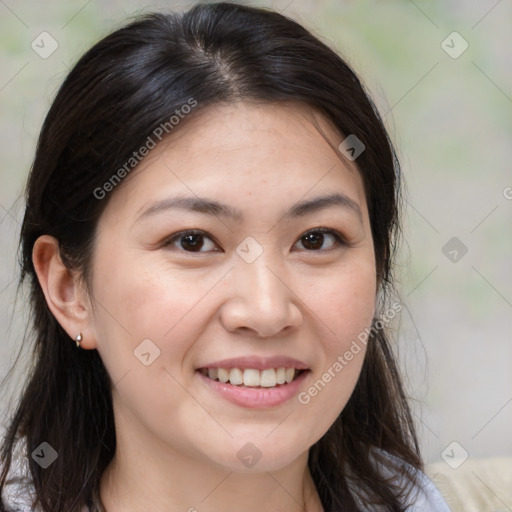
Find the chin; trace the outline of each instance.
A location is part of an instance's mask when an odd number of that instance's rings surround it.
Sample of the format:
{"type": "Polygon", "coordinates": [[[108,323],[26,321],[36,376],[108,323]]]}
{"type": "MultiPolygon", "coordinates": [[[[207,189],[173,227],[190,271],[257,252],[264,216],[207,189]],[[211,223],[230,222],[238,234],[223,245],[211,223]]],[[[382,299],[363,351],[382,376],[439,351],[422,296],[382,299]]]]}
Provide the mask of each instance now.
{"type": "Polygon", "coordinates": [[[308,448],[305,448],[303,442],[291,443],[289,437],[286,443],[268,439],[261,439],[261,433],[258,438],[261,440],[249,441],[250,437],[247,436],[237,442],[231,442],[231,447],[226,449],[223,453],[219,453],[215,455],[211,454],[209,457],[215,465],[221,465],[225,470],[236,473],[252,474],[278,471],[288,466],[303,455],[307,460],[308,448]]]}

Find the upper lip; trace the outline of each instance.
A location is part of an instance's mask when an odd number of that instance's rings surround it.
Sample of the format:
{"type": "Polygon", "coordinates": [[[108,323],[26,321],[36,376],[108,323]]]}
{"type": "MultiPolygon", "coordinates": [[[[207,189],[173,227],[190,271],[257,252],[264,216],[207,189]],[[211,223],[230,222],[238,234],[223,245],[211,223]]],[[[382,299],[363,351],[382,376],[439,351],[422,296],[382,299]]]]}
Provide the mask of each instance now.
{"type": "Polygon", "coordinates": [[[309,368],[307,364],[294,358],[282,355],[269,357],[255,356],[230,358],[217,361],[199,366],[198,369],[205,368],[229,368],[252,369],[264,370],[264,369],[285,367],[286,368],[294,368],[300,370],[305,370],[309,368]]]}

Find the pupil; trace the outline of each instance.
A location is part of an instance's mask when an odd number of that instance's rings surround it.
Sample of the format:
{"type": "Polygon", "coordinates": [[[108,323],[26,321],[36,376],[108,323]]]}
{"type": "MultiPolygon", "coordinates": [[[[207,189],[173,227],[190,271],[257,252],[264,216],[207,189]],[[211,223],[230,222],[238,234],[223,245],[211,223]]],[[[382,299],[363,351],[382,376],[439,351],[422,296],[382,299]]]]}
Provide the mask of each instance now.
{"type": "Polygon", "coordinates": [[[189,235],[186,235],[183,240],[182,246],[187,249],[187,246],[194,251],[201,249],[202,245],[203,245],[201,241],[201,235],[193,234],[189,235]]]}
{"type": "Polygon", "coordinates": [[[320,248],[323,244],[323,234],[319,233],[312,233],[305,235],[304,239],[305,241],[304,246],[307,248],[320,248]]]}

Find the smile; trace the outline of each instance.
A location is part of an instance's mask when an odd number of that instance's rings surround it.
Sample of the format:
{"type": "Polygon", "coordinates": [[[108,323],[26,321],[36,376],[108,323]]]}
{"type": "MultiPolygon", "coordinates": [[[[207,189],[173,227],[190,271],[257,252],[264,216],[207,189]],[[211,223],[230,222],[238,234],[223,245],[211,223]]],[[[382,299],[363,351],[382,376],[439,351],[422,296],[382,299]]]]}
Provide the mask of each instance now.
{"type": "Polygon", "coordinates": [[[269,368],[261,370],[253,368],[247,368],[243,369],[237,368],[200,368],[200,373],[212,380],[224,383],[228,383],[234,386],[242,387],[261,388],[272,388],[291,383],[295,379],[296,379],[303,370],[299,370],[295,368],[278,367],[280,368],[269,368]]]}
{"type": "Polygon", "coordinates": [[[268,409],[282,405],[291,400],[299,393],[303,386],[304,381],[312,371],[308,369],[301,369],[280,366],[276,368],[265,368],[261,369],[251,368],[242,369],[238,367],[229,368],[223,367],[207,368],[203,367],[195,371],[201,382],[216,395],[240,407],[254,409],[268,409]]]}

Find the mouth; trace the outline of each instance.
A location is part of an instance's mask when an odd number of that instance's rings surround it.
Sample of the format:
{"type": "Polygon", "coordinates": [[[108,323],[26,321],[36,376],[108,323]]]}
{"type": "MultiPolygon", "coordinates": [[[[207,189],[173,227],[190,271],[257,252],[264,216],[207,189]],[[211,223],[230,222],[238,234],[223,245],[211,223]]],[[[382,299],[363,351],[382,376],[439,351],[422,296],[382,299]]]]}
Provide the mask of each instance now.
{"type": "Polygon", "coordinates": [[[267,368],[263,369],[249,368],[215,368],[201,368],[197,370],[201,374],[211,380],[241,388],[260,388],[265,389],[281,387],[291,383],[308,370],[289,367],[267,368]]]}

